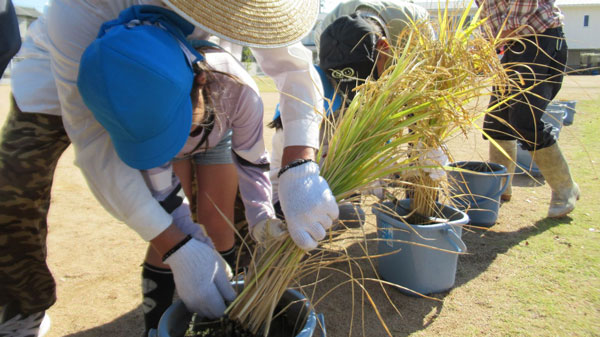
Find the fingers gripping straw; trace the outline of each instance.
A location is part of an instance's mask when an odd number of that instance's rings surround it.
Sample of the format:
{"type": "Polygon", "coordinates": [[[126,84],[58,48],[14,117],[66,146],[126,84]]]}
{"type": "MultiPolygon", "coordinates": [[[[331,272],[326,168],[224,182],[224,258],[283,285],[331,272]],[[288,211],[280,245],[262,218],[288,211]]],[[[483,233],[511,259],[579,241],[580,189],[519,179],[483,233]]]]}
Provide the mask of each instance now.
{"type": "Polygon", "coordinates": [[[280,175],[279,192],[280,202],[287,221],[288,230],[292,239],[301,249],[308,250],[316,248],[319,240],[325,238],[327,229],[331,227],[333,222],[339,215],[338,205],[325,179],[321,177],[319,167],[317,163],[310,161],[286,170],[280,175]]]}

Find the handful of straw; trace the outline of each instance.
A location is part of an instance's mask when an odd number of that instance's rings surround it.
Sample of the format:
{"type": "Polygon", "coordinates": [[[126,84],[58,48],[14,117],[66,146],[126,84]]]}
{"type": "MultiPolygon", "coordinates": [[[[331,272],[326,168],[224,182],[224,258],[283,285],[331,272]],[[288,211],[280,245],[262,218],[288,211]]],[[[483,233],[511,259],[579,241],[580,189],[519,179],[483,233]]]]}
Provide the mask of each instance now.
{"type": "MultiPolygon", "coordinates": [[[[357,191],[366,189],[376,181],[401,172],[419,170],[421,176],[425,177],[420,159],[421,153],[415,151],[414,144],[419,143],[425,145],[424,149],[441,146],[447,137],[457,130],[465,132],[484,111],[477,112],[466,108],[467,104],[477,98],[490,95],[487,89],[504,81],[506,77],[495,52],[496,46],[481,35],[479,28],[483,22],[477,13],[471,21],[466,22],[472,2],[457,21],[451,20],[446,11],[438,13],[439,26],[436,40],[423,28],[426,23],[416,22],[398,39],[402,44],[391,48],[392,63],[377,81],[366,81],[346,109],[325,128],[329,140],[328,154],[321,163],[321,172],[339,202],[357,191]]],[[[248,329],[256,334],[260,332],[267,336],[276,305],[293,280],[305,272],[305,254],[287,235],[280,239],[269,241],[259,248],[261,253],[254,256],[245,280],[245,288],[227,310],[230,318],[238,320],[248,329]]],[[[430,208],[432,195],[425,198],[424,214],[430,208]]]]}

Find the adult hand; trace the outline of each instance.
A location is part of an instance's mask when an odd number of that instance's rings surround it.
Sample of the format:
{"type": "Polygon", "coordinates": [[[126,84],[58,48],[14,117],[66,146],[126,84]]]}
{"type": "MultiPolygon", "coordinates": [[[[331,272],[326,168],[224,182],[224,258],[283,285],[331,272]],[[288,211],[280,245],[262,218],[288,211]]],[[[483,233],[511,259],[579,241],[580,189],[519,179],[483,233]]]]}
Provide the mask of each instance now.
{"type": "Polygon", "coordinates": [[[287,230],[285,226],[281,220],[276,218],[274,219],[267,219],[263,220],[254,226],[251,231],[252,237],[259,243],[263,243],[269,238],[278,238],[285,234],[287,230]]]}
{"type": "Polygon", "coordinates": [[[172,269],[177,291],[189,311],[195,312],[206,318],[212,319],[220,317],[224,314],[226,307],[225,301],[234,301],[236,294],[231,284],[226,262],[220,256],[214,249],[204,243],[193,238],[178,249],[164,261],[172,269]]]}
{"type": "Polygon", "coordinates": [[[288,169],[279,176],[279,197],[282,209],[286,219],[288,230],[294,242],[301,248],[305,250],[310,250],[317,247],[317,242],[326,236],[326,230],[330,228],[333,222],[339,215],[338,205],[326,181],[320,175],[319,165],[311,161],[288,169]]]}

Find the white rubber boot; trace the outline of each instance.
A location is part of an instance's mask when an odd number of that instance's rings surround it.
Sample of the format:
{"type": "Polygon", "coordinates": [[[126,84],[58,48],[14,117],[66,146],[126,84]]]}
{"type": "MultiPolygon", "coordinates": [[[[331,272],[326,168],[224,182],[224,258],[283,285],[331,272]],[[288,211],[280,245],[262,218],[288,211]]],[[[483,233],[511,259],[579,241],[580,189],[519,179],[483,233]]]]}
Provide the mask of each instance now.
{"type": "Polygon", "coordinates": [[[509,181],[508,182],[508,186],[504,193],[500,196],[502,201],[509,201],[512,196],[512,180],[514,175],[516,164],[517,147],[516,140],[495,140],[498,144],[508,155],[508,157],[499,150],[493,143],[489,142],[489,162],[494,163],[500,164],[506,167],[509,181]]]}
{"type": "Polygon", "coordinates": [[[531,153],[534,160],[552,191],[552,196],[547,217],[552,218],[556,218],[564,216],[569,213],[575,208],[575,204],[580,196],[580,191],[578,186],[573,180],[567,163],[557,143],[549,147],[541,149],[531,153]]]}

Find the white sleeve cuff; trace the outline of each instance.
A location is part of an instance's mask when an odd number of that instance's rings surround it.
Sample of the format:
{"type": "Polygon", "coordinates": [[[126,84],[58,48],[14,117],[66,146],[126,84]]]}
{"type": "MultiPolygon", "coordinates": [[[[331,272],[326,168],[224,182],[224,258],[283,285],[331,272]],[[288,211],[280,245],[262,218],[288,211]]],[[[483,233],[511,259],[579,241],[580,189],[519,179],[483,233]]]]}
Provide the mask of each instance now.
{"type": "Polygon", "coordinates": [[[288,121],[284,126],[284,148],[290,146],[308,146],[317,149],[320,147],[319,140],[319,124],[320,120],[318,121],[307,119],[302,120],[296,120],[288,121]]]}

